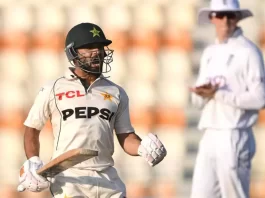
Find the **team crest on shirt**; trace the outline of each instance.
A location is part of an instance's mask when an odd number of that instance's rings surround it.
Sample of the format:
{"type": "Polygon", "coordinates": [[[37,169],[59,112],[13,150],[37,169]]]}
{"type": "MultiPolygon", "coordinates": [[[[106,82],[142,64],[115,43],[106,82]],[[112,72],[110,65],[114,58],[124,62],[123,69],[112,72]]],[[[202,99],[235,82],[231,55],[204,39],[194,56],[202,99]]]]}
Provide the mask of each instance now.
{"type": "Polygon", "coordinates": [[[113,96],[108,93],[101,93],[101,94],[104,98],[104,100],[107,100],[112,101],[113,96]]]}

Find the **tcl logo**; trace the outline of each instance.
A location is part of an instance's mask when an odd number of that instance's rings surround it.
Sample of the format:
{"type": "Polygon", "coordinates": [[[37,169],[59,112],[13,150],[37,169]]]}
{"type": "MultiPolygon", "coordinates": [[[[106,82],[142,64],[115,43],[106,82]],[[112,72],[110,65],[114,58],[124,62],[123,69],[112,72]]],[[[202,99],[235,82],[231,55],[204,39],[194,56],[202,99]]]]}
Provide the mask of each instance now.
{"type": "Polygon", "coordinates": [[[56,95],[58,98],[58,100],[62,100],[64,97],[69,98],[80,97],[85,96],[85,94],[81,94],[79,90],[75,91],[69,91],[56,94],[56,95]]]}
{"type": "Polygon", "coordinates": [[[86,118],[89,119],[99,114],[99,117],[106,120],[111,121],[111,119],[114,115],[115,113],[110,111],[110,110],[105,108],[99,109],[95,107],[77,107],[73,109],[66,109],[62,111],[63,120],[66,121],[69,117],[74,116],[76,120],[77,119],[82,119],[86,118]]]}

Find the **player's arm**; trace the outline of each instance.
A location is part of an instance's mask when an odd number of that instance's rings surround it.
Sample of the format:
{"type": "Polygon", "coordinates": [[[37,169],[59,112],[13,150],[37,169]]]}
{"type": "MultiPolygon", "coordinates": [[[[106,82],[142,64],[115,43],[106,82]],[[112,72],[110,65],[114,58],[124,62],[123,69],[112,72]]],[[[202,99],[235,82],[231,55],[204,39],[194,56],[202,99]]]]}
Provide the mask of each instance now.
{"type": "Polygon", "coordinates": [[[207,81],[207,71],[206,71],[209,57],[208,56],[208,49],[206,49],[203,53],[200,63],[200,65],[198,77],[196,81],[195,86],[190,88],[191,94],[191,101],[194,106],[201,109],[202,108],[206,105],[205,104],[210,100],[208,99],[203,97],[197,93],[197,88],[201,86],[206,85],[210,82],[207,81]]]}
{"type": "Polygon", "coordinates": [[[127,95],[124,90],[121,90],[120,103],[115,120],[114,128],[119,142],[124,151],[130,155],[135,156],[139,155],[145,159],[149,164],[150,166],[154,166],[163,160],[167,153],[163,145],[156,135],[150,133],[141,140],[139,136],[134,133],[134,129],[131,125],[129,113],[129,100],[127,95]]]}
{"type": "Polygon", "coordinates": [[[154,166],[161,162],[167,154],[167,152],[164,146],[157,136],[151,133],[147,134],[141,141],[141,138],[133,132],[133,133],[122,134],[118,134],[117,136],[120,144],[126,153],[133,156],[138,156],[138,155],[142,157],[147,161],[150,166],[154,166]]]}
{"type": "Polygon", "coordinates": [[[244,74],[247,86],[247,90],[245,92],[241,93],[235,93],[231,91],[227,90],[219,90],[216,92],[214,97],[216,100],[235,107],[244,109],[249,110],[258,110],[262,108],[264,108],[265,102],[265,80],[264,63],[263,58],[261,53],[258,49],[256,50],[251,50],[248,57],[248,61],[247,66],[244,71],[244,74]]]}
{"type": "Polygon", "coordinates": [[[131,124],[129,110],[129,99],[127,95],[123,89],[120,89],[120,102],[117,113],[115,117],[115,121],[114,126],[117,138],[121,146],[127,154],[134,156],[138,156],[138,148],[141,142],[141,140],[138,135],[136,135],[134,131],[135,131],[131,124]]]}
{"type": "Polygon", "coordinates": [[[49,86],[42,88],[35,99],[33,106],[32,106],[28,115],[27,118],[24,123],[25,127],[24,140],[24,145],[25,153],[28,159],[34,156],[39,156],[39,147],[40,149],[39,137],[41,129],[43,128],[49,118],[50,114],[50,112],[51,90],[49,86]]]}
{"type": "Polygon", "coordinates": [[[40,130],[37,130],[37,129],[25,126],[24,141],[24,148],[27,159],[29,159],[34,156],[39,156],[40,146],[39,138],[40,132],[40,130]]]}
{"type": "Polygon", "coordinates": [[[40,90],[36,98],[32,107],[31,108],[26,120],[24,123],[25,127],[24,140],[24,145],[25,153],[28,159],[24,163],[20,170],[19,181],[20,183],[18,189],[20,192],[26,189],[30,191],[37,192],[41,191],[49,187],[49,182],[42,176],[38,175],[36,171],[44,165],[43,161],[39,157],[39,151],[40,147],[39,140],[39,135],[41,130],[44,126],[47,120],[49,119],[50,111],[49,105],[51,100],[50,98],[51,92],[51,88],[45,87],[40,90]]]}
{"type": "Polygon", "coordinates": [[[133,156],[138,156],[138,149],[141,143],[141,139],[138,135],[133,132],[129,133],[125,133],[117,134],[117,138],[121,146],[126,153],[133,156]]]}

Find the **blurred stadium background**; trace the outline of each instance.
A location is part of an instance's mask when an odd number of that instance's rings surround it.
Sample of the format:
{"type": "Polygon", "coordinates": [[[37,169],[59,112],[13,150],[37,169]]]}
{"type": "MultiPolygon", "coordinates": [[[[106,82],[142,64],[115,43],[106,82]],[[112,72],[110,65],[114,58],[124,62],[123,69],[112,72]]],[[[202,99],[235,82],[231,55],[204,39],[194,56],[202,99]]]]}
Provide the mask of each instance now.
{"type": "MultiPolygon", "coordinates": [[[[9,198],[50,198],[49,192],[37,193],[17,193],[16,188],[18,181],[18,171],[25,159],[23,147],[23,122],[40,87],[48,81],[62,75],[69,65],[63,50],[65,36],[71,27],[81,22],[93,22],[101,26],[107,36],[113,43],[110,47],[115,50],[110,79],[125,88],[130,98],[130,108],[133,124],[137,133],[141,136],[148,132],[156,132],[165,144],[168,151],[168,155],[163,162],[154,168],[150,168],[141,158],[135,158],[125,155],[117,143],[115,152],[116,166],[122,178],[127,185],[129,198],[188,198],[191,186],[192,172],[197,151],[198,142],[201,136],[196,127],[200,112],[191,106],[188,86],[192,84],[196,78],[201,54],[203,49],[214,40],[214,32],[211,26],[198,26],[196,19],[198,8],[208,5],[209,1],[199,0],[109,0],[0,0],[0,70],[1,74],[0,121],[0,197],[9,198]]],[[[253,162],[253,169],[251,189],[251,198],[265,198],[265,111],[261,111],[258,123],[255,127],[255,132],[257,143],[257,152],[253,162]]],[[[255,16],[240,23],[243,27],[246,35],[265,52],[265,0],[241,0],[241,6],[252,10],[255,16]]],[[[49,161],[52,149],[52,132],[48,123],[41,135],[41,157],[45,162],[49,161]]]]}

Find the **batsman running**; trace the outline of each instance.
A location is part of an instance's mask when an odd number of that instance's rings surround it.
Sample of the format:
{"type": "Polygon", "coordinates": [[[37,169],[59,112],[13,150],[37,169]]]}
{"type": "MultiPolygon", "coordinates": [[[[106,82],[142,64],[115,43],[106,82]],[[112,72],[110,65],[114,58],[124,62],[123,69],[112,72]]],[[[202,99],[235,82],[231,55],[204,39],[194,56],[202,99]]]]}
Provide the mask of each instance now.
{"type": "Polygon", "coordinates": [[[258,111],[264,107],[265,103],[265,84],[264,63],[262,55],[258,47],[243,35],[242,29],[238,26],[238,22],[253,15],[248,9],[241,9],[238,0],[212,0],[210,8],[201,9],[199,13],[199,22],[210,22],[215,26],[216,34],[216,42],[204,50],[201,60],[199,75],[195,87],[191,88],[193,104],[202,109],[202,112],[198,128],[204,132],[203,136],[200,142],[195,167],[192,187],[191,198],[249,198],[250,177],[251,169],[251,162],[255,152],[255,141],[252,128],[258,117],[258,111]]]}
{"type": "Polygon", "coordinates": [[[39,192],[49,187],[54,198],[77,197],[102,198],[126,198],[126,189],[124,184],[119,177],[115,168],[112,156],[114,152],[114,131],[121,146],[127,154],[134,156],[140,155],[147,161],[150,166],[154,166],[164,159],[167,153],[165,148],[156,135],[150,133],[142,139],[135,133],[130,121],[129,110],[129,99],[124,89],[107,79],[102,73],[110,72],[113,52],[108,46],[113,41],[106,39],[102,30],[98,25],[90,23],[82,23],[73,27],[67,34],[65,44],[65,51],[68,59],[72,66],[66,72],[64,76],[57,79],[43,87],[39,92],[25,122],[24,146],[26,155],[28,160],[23,164],[23,171],[19,178],[20,185],[30,191],[39,192]],[[43,163],[39,156],[40,145],[39,144],[39,138],[40,132],[49,119],[52,125],[54,137],[54,142],[53,159],[69,150],[79,148],[89,149],[98,151],[98,156],[92,158],[78,164],[64,171],[53,178],[50,182],[45,178],[37,174],[36,170],[42,167],[43,163]]]}

